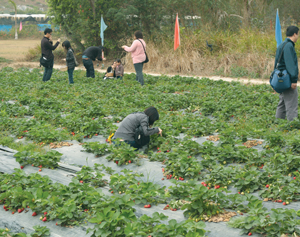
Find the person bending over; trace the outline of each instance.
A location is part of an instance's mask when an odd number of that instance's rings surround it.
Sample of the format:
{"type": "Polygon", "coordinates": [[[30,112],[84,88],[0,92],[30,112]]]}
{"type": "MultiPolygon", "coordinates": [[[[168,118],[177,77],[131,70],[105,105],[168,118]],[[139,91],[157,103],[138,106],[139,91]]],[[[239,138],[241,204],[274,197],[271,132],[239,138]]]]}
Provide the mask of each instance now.
{"type": "Polygon", "coordinates": [[[138,149],[141,148],[136,142],[134,138],[136,129],[139,125],[142,127],[145,136],[150,136],[157,133],[158,135],[159,133],[162,137],[162,130],[158,127],[151,128],[155,121],[159,119],[159,115],[157,110],[156,108],[151,106],[151,107],[146,108],[144,112],[139,112],[130,114],[126,117],[124,119],[121,123],[119,127],[114,135],[114,139],[119,138],[121,142],[122,141],[126,142],[127,143],[131,146],[138,149]]]}

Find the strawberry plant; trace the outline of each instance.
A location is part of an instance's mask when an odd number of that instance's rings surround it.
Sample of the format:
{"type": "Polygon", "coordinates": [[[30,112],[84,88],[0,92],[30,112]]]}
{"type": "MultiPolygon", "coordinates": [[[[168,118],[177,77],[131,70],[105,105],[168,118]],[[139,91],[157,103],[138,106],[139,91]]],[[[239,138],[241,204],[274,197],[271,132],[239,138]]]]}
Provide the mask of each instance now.
{"type": "Polygon", "coordinates": [[[233,176],[234,178],[237,173],[237,171],[236,167],[232,166],[225,167],[222,165],[216,165],[212,167],[211,166],[212,171],[210,171],[210,174],[206,180],[206,184],[207,183],[209,187],[213,187],[217,185],[221,186],[226,188],[232,184],[233,176]]]}
{"type": "Polygon", "coordinates": [[[152,183],[153,182],[141,182],[143,181],[139,182],[140,183],[130,185],[128,191],[127,189],[126,194],[130,194],[132,198],[135,202],[137,204],[143,203],[144,204],[151,204],[164,203],[166,199],[165,194],[165,187],[161,187],[160,185],[152,183]]]}
{"type": "Polygon", "coordinates": [[[111,148],[111,152],[113,153],[105,158],[110,161],[113,160],[116,164],[120,166],[124,164],[130,164],[127,162],[131,161],[132,163],[138,161],[136,149],[132,147],[128,144],[124,142],[117,142],[116,145],[111,148]]]}
{"type": "Polygon", "coordinates": [[[174,179],[173,179],[171,180],[170,180],[174,185],[168,187],[169,197],[171,197],[172,199],[179,200],[181,199],[186,200],[189,196],[190,198],[190,194],[193,188],[196,184],[196,181],[189,180],[186,184],[186,182],[180,182],[174,179]]]}
{"type": "Polygon", "coordinates": [[[242,170],[235,175],[234,180],[234,185],[240,192],[244,192],[248,193],[253,192],[261,188],[262,188],[262,184],[259,181],[259,177],[261,174],[261,172],[256,169],[258,168],[254,167],[252,167],[248,170],[242,170]]]}
{"type": "Polygon", "coordinates": [[[196,185],[193,190],[190,194],[190,198],[188,199],[190,202],[183,205],[181,209],[183,210],[187,209],[184,213],[185,216],[191,218],[189,219],[194,219],[199,218],[203,219],[203,215],[207,215],[205,216],[209,217],[223,212],[223,209],[228,200],[225,199],[225,195],[221,192],[225,189],[208,189],[208,188],[201,185],[196,185]]]}
{"type": "Polygon", "coordinates": [[[294,235],[299,235],[300,231],[297,227],[300,223],[300,219],[297,219],[297,214],[295,210],[283,209],[282,208],[272,209],[272,213],[268,213],[266,208],[263,208],[262,201],[254,200],[248,204],[249,208],[248,216],[245,216],[233,219],[229,222],[229,226],[242,229],[241,234],[248,234],[249,232],[254,233],[258,233],[268,237],[278,236],[282,236],[283,234],[294,235]]]}
{"type": "Polygon", "coordinates": [[[98,142],[90,142],[82,144],[82,147],[86,149],[85,150],[86,152],[90,152],[95,154],[95,156],[102,156],[110,152],[110,146],[104,143],[105,144],[101,144],[98,142]]]}
{"type": "Polygon", "coordinates": [[[76,172],[76,179],[80,181],[80,183],[85,183],[87,182],[92,184],[93,186],[98,187],[102,187],[106,185],[107,183],[107,181],[102,179],[104,175],[98,171],[96,171],[92,168],[87,166],[83,166],[81,170],[81,171],[76,172]]]}
{"type": "Polygon", "coordinates": [[[122,193],[127,192],[127,191],[131,185],[136,184],[140,183],[139,182],[136,178],[141,177],[143,177],[143,174],[134,173],[131,171],[127,169],[125,169],[121,171],[125,174],[123,175],[121,175],[117,173],[113,175],[110,176],[110,184],[109,182],[110,190],[114,192],[112,193],[117,193],[121,192],[122,193]]]}
{"type": "Polygon", "coordinates": [[[174,148],[174,152],[169,153],[169,158],[165,163],[166,166],[164,175],[166,176],[171,174],[175,179],[184,178],[195,178],[199,177],[199,174],[203,168],[200,164],[198,160],[194,157],[189,156],[188,153],[184,152],[180,152],[179,150],[175,149],[174,148]]]}
{"type": "Polygon", "coordinates": [[[127,223],[133,222],[137,219],[133,211],[131,210],[116,211],[112,211],[110,207],[108,207],[99,212],[97,212],[95,216],[88,221],[95,224],[96,225],[92,228],[88,228],[87,233],[93,232],[92,233],[91,237],[101,236],[105,237],[110,236],[115,237],[120,236],[124,236],[124,229],[127,223]]]}
{"type": "Polygon", "coordinates": [[[51,150],[44,154],[37,152],[31,152],[25,151],[19,152],[14,155],[16,157],[16,161],[20,163],[20,165],[24,166],[29,164],[38,167],[38,166],[42,166],[46,168],[54,168],[58,167],[58,162],[60,161],[62,154],[57,151],[53,150],[51,150]]]}

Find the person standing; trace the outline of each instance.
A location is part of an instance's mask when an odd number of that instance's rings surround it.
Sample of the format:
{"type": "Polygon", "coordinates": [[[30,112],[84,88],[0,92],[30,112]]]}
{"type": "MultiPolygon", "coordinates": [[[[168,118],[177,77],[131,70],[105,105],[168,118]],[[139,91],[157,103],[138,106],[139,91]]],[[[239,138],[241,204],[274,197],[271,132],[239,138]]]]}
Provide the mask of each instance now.
{"type": "Polygon", "coordinates": [[[102,54],[104,51],[104,47],[100,46],[99,47],[95,46],[90,46],[92,47],[89,47],[84,51],[82,56],[83,64],[86,69],[86,77],[96,78],[95,77],[95,75],[93,61],[97,60],[96,59],[99,61],[106,60],[106,58],[102,58],[102,54]]]}
{"type": "Polygon", "coordinates": [[[53,47],[53,43],[51,35],[52,35],[52,29],[48,28],[47,27],[44,31],[44,37],[41,41],[41,45],[42,57],[44,57],[49,62],[47,67],[45,67],[43,78],[43,81],[49,81],[52,75],[54,60],[54,56],[52,52],[52,51],[56,49],[60,42],[60,40],[59,38],[54,46],[53,47]]]}
{"type": "Polygon", "coordinates": [[[293,119],[298,117],[298,95],[297,84],[299,71],[297,57],[295,49],[295,43],[297,42],[299,35],[299,28],[295,26],[289,26],[286,31],[286,35],[287,37],[284,42],[279,45],[276,52],[275,63],[274,70],[278,62],[279,64],[277,69],[281,71],[286,69],[290,77],[291,81],[291,88],[290,88],[283,92],[279,96],[279,101],[276,112],[276,118],[285,119],[287,116],[287,120],[292,121],[293,119]],[[278,60],[283,49],[283,56],[279,63],[278,60]]]}
{"type": "Polygon", "coordinates": [[[70,42],[66,40],[62,43],[62,47],[63,47],[66,53],[66,58],[62,60],[66,61],[67,66],[68,70],[69,85],[74,83],[73,78],[73,73],[76,65],[75,64],[75,60],[74,51],[71,47],[71,46],[70,42]]]}
{"type": "Polygon", "coordinates": [[[144,40],[143,39],[143,35],[141,31],[136,31],[134,34],[134,40],[131,46],[129,47],[125,45],[121,47],[126,51],[129,52],[131,52],[131,54],[134,66],[136,73],[136,79],[142,86],[144,85],[143,72],[143,63],[146,59],[146,55],[145,52],[146,48],[146,44],[144,40]]]}

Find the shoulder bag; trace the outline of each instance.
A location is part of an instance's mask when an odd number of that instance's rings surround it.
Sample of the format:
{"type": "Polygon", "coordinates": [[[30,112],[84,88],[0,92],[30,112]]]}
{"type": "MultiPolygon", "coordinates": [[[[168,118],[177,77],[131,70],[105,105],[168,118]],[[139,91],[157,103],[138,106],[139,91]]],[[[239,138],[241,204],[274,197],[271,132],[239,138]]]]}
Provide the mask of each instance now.
{"type": "Polygon", "coordinates": [[[51,61],[52,60],[47,60],[46,58],[41,55],[40,62],[40,66],[43,66],[47,68],[50,67],[51,61]]]}
{"type": "Polygon", "coordinates": [[[144,50],[146,57],[145,61],[142,63],[148,63],[149,61],[147,54],[145,50],[145,48],[142,42],[138,39],[141,43],[144,49],[144,50]]]}
{"type": "Polygon", "coordinates": [[[287,71],[286,69],[281,71],[278,68],[280,61],[283,55],[285,45],[289,42],[286,42],[283,46],[282,51],[280,55],[279,59],[275,68],[270,77],[270,84],[274,90],[278,93],[281,93],[290,88],[291,88],[291,83],[290,76],[287,71]]]}

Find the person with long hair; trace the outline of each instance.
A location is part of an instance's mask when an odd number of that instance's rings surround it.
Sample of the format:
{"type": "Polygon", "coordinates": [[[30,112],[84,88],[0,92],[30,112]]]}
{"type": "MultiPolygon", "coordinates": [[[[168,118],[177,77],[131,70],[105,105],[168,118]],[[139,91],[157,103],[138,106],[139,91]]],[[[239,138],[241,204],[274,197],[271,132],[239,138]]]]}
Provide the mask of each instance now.
{"type": "Polygon", "coordinates": [[[75,64],[75,60],[74,51],[71,47],[71,46],[70,42],[66,40],[62,43],[62,47],[63,47],[66,53],[66,58],[62,60],[65,60],[67,65],[68,71],[69,84],[73,84],[74,83],[73,78],[73,73],[76,65],[75,64]]]}
{"type": "Polygon", "coordinates": [[[142,127],[144,135],[149,136],[155,134],[160,134],[162,137],[162,130],[158,127],[156,127],[152,128],[152,124],[159,119],[159,115],[157,110],[156,108],[151,106],[144,110],[144,112],[139,112],[130,114],[124,118],[114,135],[114,139],[119,138],[121,142],[122,141],[126,142],[127,143],[131,146],[138,149],[141,147],[135,142],[134,136],[135,138],[135,132],[137,127],[140,126],[142,127]]]}
{"type": "Polygon", "coordinates": [[[142,86],[144,85],[143,70],[143,62],[146,60],[146,56],[145,52],[146,48],[146,44],[144,40],[143,39],[143,35],[141,31],[136,31],[134,34],[134,40],[131,46],[129,47],[125,45],[122,46],[123,49],[128,52],[131,52],[131,55],[136,73],[136,79],[142,86]]]}

